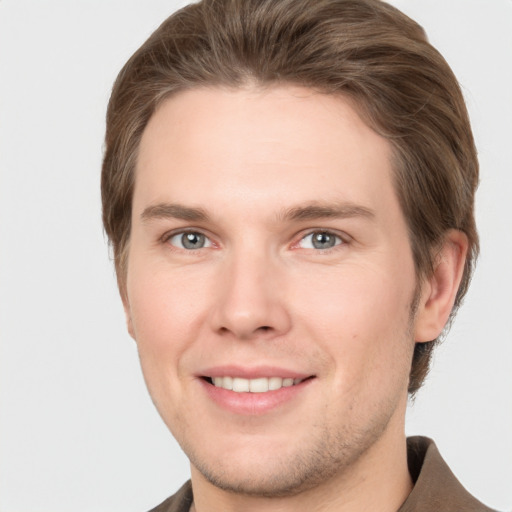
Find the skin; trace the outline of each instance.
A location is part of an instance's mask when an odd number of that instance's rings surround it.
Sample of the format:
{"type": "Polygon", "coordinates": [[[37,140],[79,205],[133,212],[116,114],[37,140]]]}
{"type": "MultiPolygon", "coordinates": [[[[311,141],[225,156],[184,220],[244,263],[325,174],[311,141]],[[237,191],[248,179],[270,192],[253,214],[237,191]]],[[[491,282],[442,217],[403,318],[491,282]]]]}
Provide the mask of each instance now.
{"type": "Polygon", "coordinates": [[[136,172],[125,304],[129,332],[136,340],[146,383],[157,409],[191,461],[195,506],[197,512],[221,510],[397,510],[413,487],[407,468],[404,426],[408,381],[414,342],[435,339],[446,322],[460,278],[467,244],[461,232],[448,232],[434,275],[420,285],[417,281],[405,222],[392,183],[391,150],[388,142],[365,125],[347,100],[297,87],[285,86],[265,89],[252,87],[236,90],[213,88],[182,92],[164,102],[150,120],[142,138],[136,172]],[[225,409],[205,393],[204,373],[211,368],[228,365],[249,370],[272,366],[309,376],[307,383],[282,404],[253,414],[225,409]],[[191,250],[181,245],[184,230],[206,236],[204,246],[191,250]],[[326,250],[313,247],[311,233],[328,233],[335,244],[326,250]]]}

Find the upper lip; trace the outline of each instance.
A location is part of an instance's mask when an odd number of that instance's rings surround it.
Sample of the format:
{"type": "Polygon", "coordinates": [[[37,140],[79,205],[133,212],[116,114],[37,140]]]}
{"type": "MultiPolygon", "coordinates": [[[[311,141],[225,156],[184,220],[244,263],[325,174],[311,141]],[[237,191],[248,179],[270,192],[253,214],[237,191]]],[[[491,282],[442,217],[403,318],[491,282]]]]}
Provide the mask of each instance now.
{"type": "Polygon", "coordinates": [[[204,371],[198,372],[198,376],[203,377],[221,377],[228,376],[248,379],[279,377],[297,379],[305,379],[313,375],[306,373],[280,367],[276,366],[243,367],[235,365],[224,365],[222,366],[217,366],[205,369],[204,371]]]}

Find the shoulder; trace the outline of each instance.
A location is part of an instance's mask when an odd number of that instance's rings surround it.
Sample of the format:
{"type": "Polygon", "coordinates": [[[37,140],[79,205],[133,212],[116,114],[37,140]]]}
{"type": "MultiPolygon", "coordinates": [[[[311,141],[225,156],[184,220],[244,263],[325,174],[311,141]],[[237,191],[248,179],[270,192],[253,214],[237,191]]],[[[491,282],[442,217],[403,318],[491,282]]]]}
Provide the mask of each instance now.
{"type": "Polygon", "coordinates": [[[193,501],[192,489],[190,481],[188,481],[173,495],[156,507],[150,510],[149,512],[189,512],[190,507],[193,501]]]}
{"type": "Polygon", "coordinates": [[[430,439],[418,436],[407,439],[409,471],[414,482],[414,488],[409,496],[398,512],[430,512],[434,509],[438,512],[451,512],[455,511],[474,512],[493,512],[492,510],[473,497],[462,485],[455,476],[441,456],[434,442],[430,439]]]}

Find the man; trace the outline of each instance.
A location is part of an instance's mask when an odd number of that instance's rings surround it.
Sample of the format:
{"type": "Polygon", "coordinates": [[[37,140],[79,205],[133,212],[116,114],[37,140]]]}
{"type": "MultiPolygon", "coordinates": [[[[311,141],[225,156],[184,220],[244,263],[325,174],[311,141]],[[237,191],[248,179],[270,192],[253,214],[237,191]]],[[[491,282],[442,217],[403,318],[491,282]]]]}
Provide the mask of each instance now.
{"type": "Polygon", "coordinates": [[[137,343],[144,376],[157,409],[191,461],[191,482],[154,511],[304,510],[341,511],[489,510],[465,491],[445,465],[432,442],[424,438],[405,439],[404,424],[408,394],[417,392],[428,370],[432,349],[466,293],[479,244],[472,210],[479,169],[465,105],[456,80],[443,58],[429,45],[420,26],[380,0],[204,0],[171,16],[130,59],[117,78],[109,105],[102,187],[105,228],[113,246],[118,281],[130,333],[137,343]]]}

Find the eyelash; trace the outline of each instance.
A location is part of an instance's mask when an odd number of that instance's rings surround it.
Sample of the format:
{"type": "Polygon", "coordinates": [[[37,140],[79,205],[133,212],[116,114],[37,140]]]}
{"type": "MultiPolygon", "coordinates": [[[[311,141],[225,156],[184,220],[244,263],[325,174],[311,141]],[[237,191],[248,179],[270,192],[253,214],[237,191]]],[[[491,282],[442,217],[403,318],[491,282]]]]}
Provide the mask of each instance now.
{"type": "Polygon", "coordinates": [[[215,245],[214,244],[209,236],[199,230],[195,229],[189,229],[185,230],[175,232],[167,233],[161,238],[162,242],[170,245],[174,248],[188,252],[193,252],[198,251],[204,248],[208,248],[215,245]],[[182,240],[185,235],[197,235],[204,238],[208,245],[195,249],[191,249],[184,247],[180,247],[176,245],[171,243],[171,240],[176,237],[181,237],[182,240]]]}
{"type": "MultiPolygon", "coordinates": [[[[175,249],[185,251],[189,253],[193,253],[202,249],[216,247],[216,244],[212,241],[211,237],[207,235],[200,230],[196,229],[187,229],[184,230],[167,233],[161,237],[161,242],[170,245],[175,249]],[[182,237],[189,234],[192,235],[197,235],[204,238],[207,245],[196,249],[176,246],[178,245],[171,243],[171,240],[176,237],[182,237]]],[[[303,249],[315,251],[313,252],[326,253],[336,250],[341,246],[348,244],[347,235],[343,236],[331,230],[317,228],[300,235],[300,239],[292,244],[292,249],[302,248],[299,246],[305,239],[316,234],[330,236],[335,238],[335,244],[331,247],[323,248],[307,247],[303,249]]]]}
{"type": "MultiPolygon", "coordinates": [[[[336,250],[340,246],[346,244],[347,242],[346,238],[335,232],[327,229],[313,229],[303,235],[298,242],[293,245],[293,247],[300,247],[301,242],[314,235],[325,235],[335,238],[335,242],[333,246],[325,248],[308,247],[304,249],[312,250],[316,252],[326,253],[330,251],[336,250]]],[[[314,245],[314,242],[311,242],[311,245],[314,245]]]]}

